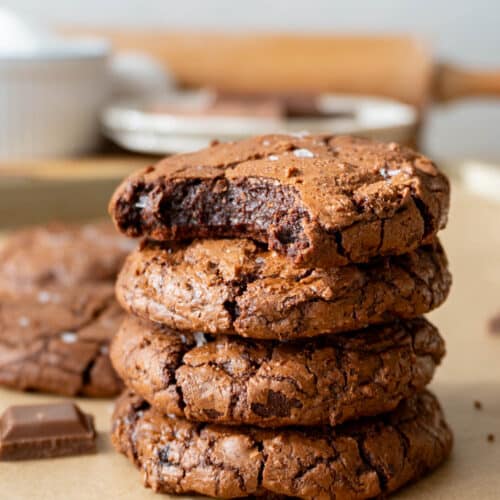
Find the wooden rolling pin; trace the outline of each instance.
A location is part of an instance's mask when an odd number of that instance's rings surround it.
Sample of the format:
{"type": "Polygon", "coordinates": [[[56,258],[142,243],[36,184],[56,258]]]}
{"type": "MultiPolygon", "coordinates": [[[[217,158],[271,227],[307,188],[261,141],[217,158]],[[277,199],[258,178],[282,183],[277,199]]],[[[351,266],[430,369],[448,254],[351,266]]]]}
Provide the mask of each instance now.
{"type": "Polygon", "coordinates": [[[64,33],[102,36],[110,40],[117,51],[138,50],[149,54],[165,64],[182,85],[193,87],[211,86],[234,91],[329,91],[386,96],[414,105],[421,110],[432,101],[442,102],[472,96],[500,96],[500,71],[480,71],[434,62],[430,48],[421,40],[408,36],[307,35],[291,34],[183,32],[168,31],[65,28],[64,33]]]}
{"type": "Polygon", "coordinates": [[[439,102],[445,102],[460,99],[467,97],[500,97],[500,70],[494,71],[479,70],[469,69],[447,64],[440,64],[436,66],[434,77],[434,85],[432,94],[435,100],[439,102]]]}

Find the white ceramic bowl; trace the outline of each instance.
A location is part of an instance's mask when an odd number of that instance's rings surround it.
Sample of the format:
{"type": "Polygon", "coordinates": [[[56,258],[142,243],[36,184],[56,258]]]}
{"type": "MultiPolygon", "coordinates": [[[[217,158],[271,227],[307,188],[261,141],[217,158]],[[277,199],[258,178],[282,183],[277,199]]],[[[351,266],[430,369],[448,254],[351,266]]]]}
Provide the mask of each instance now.
{"type": "Polygon", "coordinates": [[[99,114],[107,99],[109,92],[108,64],[109,45],[101,39],[69,41],[39,50],[15,51],[0,51],[0,160],[63,156],[89,152],[97,146],[99,139],[99,114]]]}

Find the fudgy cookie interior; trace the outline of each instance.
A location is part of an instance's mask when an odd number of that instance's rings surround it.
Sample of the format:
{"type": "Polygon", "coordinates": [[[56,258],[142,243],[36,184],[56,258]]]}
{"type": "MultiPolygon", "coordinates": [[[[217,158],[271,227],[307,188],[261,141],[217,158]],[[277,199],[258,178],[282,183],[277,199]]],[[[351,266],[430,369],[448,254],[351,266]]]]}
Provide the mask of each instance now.
{"type": "Polygon", "coordinates": [[[144,215],[151,212],[143,209],[152,204],[157,205],[156,224],[171,227],[176,239],[189,239],[195,234],[199,237],[249,237],[262,242],[268,242],[269,247],[293,257],[311,244],[304,232],[303,222],[311,217],[301,205],[295,189],[291,186],[277,186],[275,181],[262,178],[243,179],[233,183],[220,176],[219,178],[198,180],[193,179],[171,182],[165,180],[161,188],[153,184],[139,184],[134,187],[133,203],[119,201],[115,215],[120,227],[124,232],[135,235],[141,235],[144,215]]]}

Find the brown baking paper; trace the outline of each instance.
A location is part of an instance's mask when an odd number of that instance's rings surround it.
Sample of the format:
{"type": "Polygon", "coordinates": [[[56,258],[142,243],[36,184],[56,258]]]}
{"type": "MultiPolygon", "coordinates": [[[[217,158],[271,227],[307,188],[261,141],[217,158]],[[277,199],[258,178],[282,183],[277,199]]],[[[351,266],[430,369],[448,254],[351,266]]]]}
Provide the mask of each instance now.
{"type": "MultiPolygon", "coordinates": [[[[449,227],[441,236],[449,256],[454,282],[451,296],[444,306],[430,315],[446,340],[448,353],[432,385],[432,390],[438,395],[455,435],[455,446],[450,460],[433,474],[397,494],[392,498],[428,500],[499,499],[500,488],[500,333],[495,336],[488,332],[488,319],[500,310],[500,204],[485,201],[454,185],[449,227]],[[497,440],[490,443],[487,439],[488,434],[494,434],[497,440]],[[474,401],[481,401],[482,410],[475,409],[474,401]]],[[[154,493],[143,488],[141,474],[123,457],[112,450],[109,440],[110,420],[113,402],[79,399],[78,403],[84,411],[94,414],[99,435],[97,455],[0,464],[0,491],[10,500],[20,500],[45,498],[53,500],[85,500],[92,498],[131,500],[158,498],[154,493]]],[[[60,398],[0,390],[0,411],[13,404],[53,401],[60,398]]]]}

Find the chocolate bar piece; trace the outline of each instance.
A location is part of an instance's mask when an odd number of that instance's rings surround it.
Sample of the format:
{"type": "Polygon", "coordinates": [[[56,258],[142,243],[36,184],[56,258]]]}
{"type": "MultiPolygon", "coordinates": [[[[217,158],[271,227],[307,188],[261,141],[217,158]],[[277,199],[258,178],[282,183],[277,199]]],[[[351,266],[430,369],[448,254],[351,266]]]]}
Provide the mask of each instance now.
{"type": "Polygon", "coordinates": [[[18,406],[11,406],[5,411],[0,419],[0,460],[17,460],[58,457],[63,456],[96,452],[96,433],[92,416],[84,413],[74,404],[69,402],[62,403],[18,406]]]}

